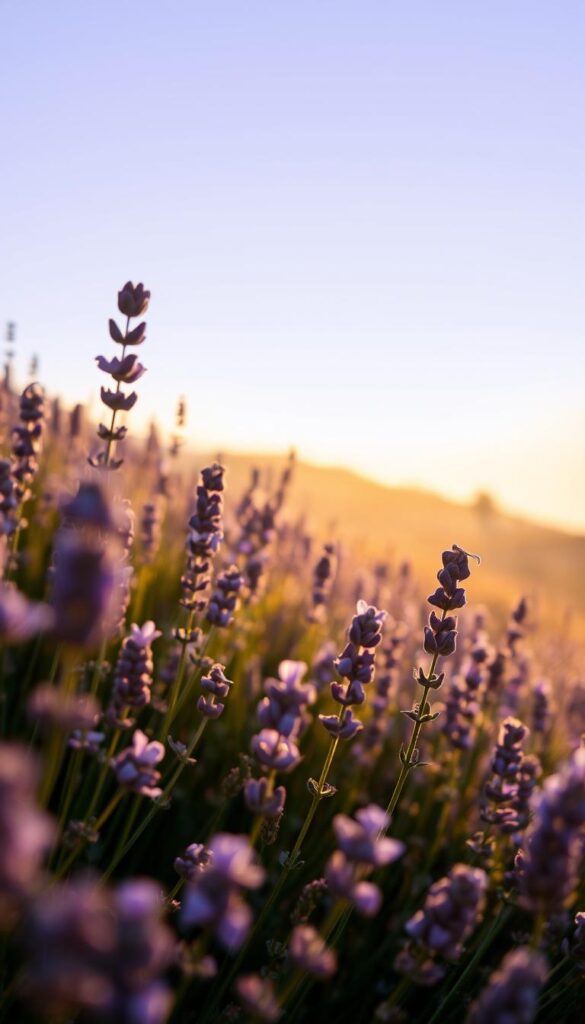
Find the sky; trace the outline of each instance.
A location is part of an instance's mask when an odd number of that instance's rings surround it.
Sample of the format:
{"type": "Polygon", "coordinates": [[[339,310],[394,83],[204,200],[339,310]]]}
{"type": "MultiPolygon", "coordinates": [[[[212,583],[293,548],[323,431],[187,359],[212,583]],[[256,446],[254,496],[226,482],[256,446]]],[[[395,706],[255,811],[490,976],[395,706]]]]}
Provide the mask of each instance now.
{"type": "Polygon", "coordinates": [[[96,399],[104,379],[92,362],[97,353],[114,354],[106,319],[115,314],[116,292],[127,279],[143,281],[153,294],[141,359],[148,368],[129,427],[139,431],[151,415],[170,428],[178,394],[187,395],[190,441],[197,447],[284,452],[292,445],[310,462],[348,466],[383,482],[424,486],[463,501],[487,489],[504,508],[553,524],[585,531],[584,371],[585,113],[585,6],[582,2],[522,0],[395,2],[391,0],[216,0],[103,0],[93,3],[0,0],[1,66],[0,321],[17,321],[20,374],[37,352],[43,383],[72,401],[96,399]]]}

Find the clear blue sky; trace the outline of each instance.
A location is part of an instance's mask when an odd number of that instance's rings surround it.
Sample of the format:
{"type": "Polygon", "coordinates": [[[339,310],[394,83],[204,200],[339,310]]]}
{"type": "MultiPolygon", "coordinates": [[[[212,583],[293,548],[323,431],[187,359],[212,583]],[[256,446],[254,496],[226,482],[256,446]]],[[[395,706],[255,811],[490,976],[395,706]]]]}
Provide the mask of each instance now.
{"type": "Polygon", "coordinates": [[[101,381],[92,356],[113,351],[105,330],[118,287],[128,278],[145,281],[153,296],[143,360],[149,368],[132,421],[154,412],[168,425],[178,393],[187,394],[193,442],[248,449],[284,449],[292,442],[312,461],[347,464],[385,481],[418,483],[463,498],[486,486],[510,509],[585,529],[584,418],[585,6],[582,2],[509,0],[485,2],[355,2],[135,0],[90,2],[0,1],[2,165],[0,200],[0,318],[18,321],[21,358],[39,352],[43,380],[72,399],[97,394],[101,381]]]}

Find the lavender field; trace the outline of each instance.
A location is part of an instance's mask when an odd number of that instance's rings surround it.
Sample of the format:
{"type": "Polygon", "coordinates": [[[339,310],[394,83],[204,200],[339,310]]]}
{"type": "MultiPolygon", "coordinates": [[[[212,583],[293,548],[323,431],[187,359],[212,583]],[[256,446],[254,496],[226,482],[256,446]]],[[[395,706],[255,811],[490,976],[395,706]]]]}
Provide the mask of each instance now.
{"type": "Polygon", "coordinates": [[[385,550],[379,530],[359,544],[340,511],[327,530],[319,507],[298,512],[295,455],[268,469],[250,465],[248,482],[231,485],[229,459],[197,466],[183,443],[189,410],[181,399],[173,436],[133,433],[133,409],[151,342],[146,339],[150,291],[130,281],[120,290],[94,376],[101,375],[102,420],[96,425],[81,404],[70,408],[14,364],[14,327],[9,325],[7,366],[2,392],[0,655],[2,682],[0,766],[0,917],[2,948],[2,1022],[117,1022],[121,1024],[305,1021],[512,1024],[579,1020],[585,992],[585,681],[582,676],[582,603],[561,593],[562,570],[549,551],[546,572],[523,594],[515,571],[496,570],[467,544],[493,544],[493,514],[479,508],[471,538],[446,531],[427,575],[414,568],[429,559],[427,534],[415,550],[385,550]]]}

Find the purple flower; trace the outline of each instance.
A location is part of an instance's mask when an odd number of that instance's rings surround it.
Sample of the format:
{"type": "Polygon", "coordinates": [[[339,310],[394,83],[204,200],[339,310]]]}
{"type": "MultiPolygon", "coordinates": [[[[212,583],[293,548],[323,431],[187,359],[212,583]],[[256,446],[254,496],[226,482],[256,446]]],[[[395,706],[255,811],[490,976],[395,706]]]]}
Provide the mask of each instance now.
{"type": "Polygon", "coordinates": [[[105,359],[102,355],[97,356],[96,361],[100,370],[107,373],[117,381],[130,384],[139,380],[146,371],[144,366],[138,361],[138,357],[134,354],[128,354],[122,359],[114,357],[110,360],[105,359]]]}
{"type": "Polygon", "coordinates": [[[361,915],[374,917],[381,905],[382,895],[377,885],[361,880],[372,868],[384,866],[396,860],[404,854],[404,843],[381,836],[382,831],[387,828],[389,821],[385,812],[376,805],[372,804],[357,811],[354,820],[344,815],[336,815],[333,824],[339,848],[329,859],[326,865],[325,874],[330,891],[335,895],[350,902],[361,915]]]}
{"type": "Polygon", "coordinates": [[[231,951],[238,949],[245,940],[251,924],[252,914],[242,898],[242,890],[258,888],[264,880],[265,872],[257,862],[255,852],[251,847],[247,836],[220,833],[212,837],[208,845],[209,862],[187,886],[183,903],[181,920],[184,927],[211,927],[221,945],[231,951]]]}
{"type": "Polygon", "coordinates": [[[254,1018],[272,1024],[280,1019],[282,1011],[278,1003],[273,984],[269,979],[263,978],[256,974],[241,975],[236,981],[235,988],[238,997],[245,1011],[254,1018]]]}
{"type": "Polygon", "coordinates": [[[71,1016],[83,1011],[84,1019],[118,1021],[122,1024],[165,1024],[171,1007],[171,994],[159,979],[174,959],[174,941],[171,931],[161,922],[163,907],[159,885],[147,879],[124,882],[115,891],[87,879],[71,881],[48,890],[35,902],[27,929],[30,957],[22,990],[25,997],[49,1016],[71,1016]]]}
{"type": "Polygon", "coordinates": [[[224,628],[228,627],[233,622],[235,614],[239,606],[239,597],[244,584],[244,579],[237,566],[233,566],[217,577],[215,588],[210,598],[207,610],[207,619],[211,624],[224,628]]]}
{"type": "Polygon", "coordinates": [[[360,720],[354,719],[351,708],[346,708],[341,718],[336,715],[319,715],[319,720],[332,737],[341,740],[348,740],[354,737],[357,733],[363,729],[363,724],[360,720]]]}
{"type": "Polygon", "coordinates": [[[295,965],[318,979],[325,980],[332,976],[337,968],[337,957],[334,950],[328,948],[323,938],[311,925],[301,924],[295,927],[292,933],[289,945],[289,955],[295,965]]]}
{"type": "Polygon", "coordinates": [[[233,682],[224,675],[224,666],[215,663],[207,676],[202,677],[200,684],[205,694],[200,696],[197,703],[197,707],[200,713],[209,718],[215,719],[221,716],[225,705],[214,698],[224,698],[228,695],[233,682]]]}
{"type": "Polygon", "coordinates": [[[308,615],[309,622],[323,622],[325,617],[325,611],[336,569],[336,557],[334,545],[330,544],[324,544],[323,553],[315,567],[313,573],[312,607],[308,615]]]}
{"type": "Polygon", "coordinates": [[[54,625],[54,614],[51,608],[46,604],[30,602],[14,585],[6,583],[0,583],[0,642],[4,644],[19,644],[34,636],[49,630],[54,625]]]}
{"type": "Polygon", "coordinates": [[[361,705],[365,699],[364,686],[370,684],[374,678],[375,658],[375,649],[381,641],[381,631],[386,614],[360,599],[357,603],[357,613],[353,618],[348,633],[348,643],[335,662],[335,667],[339,675],[348,682],[342,684],[335,682],[331,682],[331,693],[334,700],[346,709],[342,717],[319,715],[319,719],[326,730],[335,738],[341,740],[350,739],[363,727],[361,722],[352,718],[351,705],[361,705]]]}
{"type": "Polygon", "coordinates": [[[174,862],[175,871],[184,879],[188,881],[194,881],[198,873],[207,867],[211,859],[210,851],[203,844],[193,843],[186,848],[182,855],[176,858],[174,862]]]}
{"type": "Polygon", "coordinates": [[[39,877],[44,856],[50,846],[54,833],[54,827],[48,815],[36,808],[35,801],[39,774],[36,762],[26,748],[11,744],[0,744],[0,928],[11,926],[24,898],[34,887],[39,877]]]}
{"type": "Polygon", "coordinates": [[[124,639],[115,667],[112,703],[108,715],[111,721],[117,723],[122,720],[128,728],[134,721],[123,717],[122,713],[125,708],[141,709],[150,703],[152,682],[153,664],[151,644],[163,634],[157,630],[154,621],[148,620],[142,627],[132,624],[130,635],[124,639]]]}
{"type": "Polygon", "coordinates": [[[160,772],[155,769],[155,765],[163,760],[165,753],[164,746],[159,742],[155,741],[149,742],[148,737],[140,730],[136,730],[133,735],[131,746],[126,748],[114,758],[111,763],[120,784],[136,793],[152,798],[160,796],[162,792],[161,788],[157,785],[161,777],[160,772]]]}
{"type": "Polygon", "coordinates": [[[258,705],[258,717],[264,727],[275,730],[285,736],[295,738],[299,735],[305,723],[304,709],[316,700],[316,692],[314,684],[301,682],[308,668],[304,662],[287,660],[280,663],[278,670],[279,679],[268,679],[264,686],[266,696],[258,705]]]}
{"type": "Polygon", "coordinates": [[[255,814],[272,819],[277,818],[282,814],[286,799],[286,789],[282,786],[271,789],[267,778],[247,780],[244,787],[245,802],[248,808],[255,814]]]}
{"type": "Polygon", "coordinates": [[[251,745],[252,752],[260,764],[268,768],[283,772],[290,772],[301,762],[301,756],[298,748],[294,741],[273,729],[264,729],[252,738],[251,745]]]}
{"type": "Polygon", "coordinates": [[[86,693],[69,694],[61,691],[49,683],[42,683],[33,692],[27,702],[27,711],[29,716],[45,727],[56,727],[65,732],[79,731],[87,731],[99,722],[101,715],[100,707],[97,700],[92,694],[86,693]]]}
{"type": "Polygon", "coordinates": [[[118,308],[121,313],[130,319],[141,315],[148,309],[151,292],[145,289],[141,282],[134,286],[132,282],[128,281],[118,293],[118,308]]]}
{"type": "Polygon", "coordinates": [[[339,849],[351,860],[364,863],[374,867],[379,867],[389,864],[403,855],[405,848],[403,843],[380,835],[388,827],[389,819],[385,811],[374,803],[356,811],[355,819],[339,814],[334,817],[333,826],[339,849]]]}
{"type": "Polygon", "coordinates": [[[406,924],[405,929],[412,942],[396,957],[395,968],[412,979],[417,985],[435,985],[445,974],[444,960],[452,964],[461,958],[464,944],[482,918],[485,905],[487,886],[487,875],[483,870],[456,863],[447,876],[434,883],[429,890],[423,906],[406,924]]]}
{"type": "Polygon", "coordinates": [[[518,948],[507,954],[499,967],[491,976],[486,987],[478,999],[472,1006],[466,1020],[466,1024],[531,1024],[537,1014],[539,993],[547,978],[548,970],[545,958],[537,951],[527,948],[518,948]]]}
{"type": "Polygon", "coordinates": [[[546,779],[543,788],[532,800],[533,820],[526,834],[525,845],[516,856],[516,870],[519,878],[520,898],[523,905],[535,913],[550,915],[569,905],[578,886],[583,855],[583,831],[585,827],[585,748],[580,748],[558,773],[546,779]]]}
{"type": "Polygon", "coordinates": [[[100,393],[102,402],[109,408],[114,411],[128,411],[132,409],[138,398],[138,394],[132,391],[129,395],[125,395],[120,391],[115,392],[102,387],[100,393]]]}
{"type": "Polygon", "coordinates": [[[181,581],[183,593],[181,603],[189,612],[202,612],[206,606],[205,593],[209,585],[211,561],[219,549],[223,538],[223,512],[224,468],[217,463],[202,470],[199,484],[196,490],[196,503],[195,510],[189,521],[190,531],[187,541],[187,557],[185,569],[181,581]]]}

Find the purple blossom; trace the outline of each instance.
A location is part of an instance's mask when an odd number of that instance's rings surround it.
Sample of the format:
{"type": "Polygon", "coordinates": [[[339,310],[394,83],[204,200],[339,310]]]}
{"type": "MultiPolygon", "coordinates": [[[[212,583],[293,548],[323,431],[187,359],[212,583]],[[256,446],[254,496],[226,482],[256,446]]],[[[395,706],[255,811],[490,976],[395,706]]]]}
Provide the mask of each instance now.
{"type": "Polygon", "coordinates": [[[255,852],[251,847],[247,836],[220,833],[212,837],[208,846],[209,862],[186,887],[181,919],[184,927],[210,927],[221,945],[230,951],[237,950],[246,939],[252,920],[252,914],[242,897],[242,890],[259,888],[265,877],[264,869],[257,863],[255,852]]]}
{"type": "Polygon", "coordinates": [[[210,598],[207,610],[207,619],[210,624],[225,628],[232,624],[236,612],[239,606],[239,597],[244,585],[244,579],[237,566],[233,566],[217,577],[214,590],[210,598]]]}
{"type": "Polygon", "coordinates": [[[355,812],[355,820],[340,814],[334,818],[333,825],[339,849],[334,852],[326,864],[325,875],[330,891],[335,895],[350,902],[361,915],[374,916],[381,906],[382,894],[376,885],[363,880],[365,874],[373,869],[387,865],[403,855],[405,848],[403,843],[380,835],[390,823],[387,814],[377,805],[371,804],[355,812]]]}
{"type": "Polygon", "coordinates": [[[253,736],[251,743],[252,752],[260,764],[272,770],[284,772],[292,771],[301,761],[300,752],[295,742],[288,737],[281,735],[276,729],[262,729],[257,735],[253,736]]]}
{"type": "Polygon", "coordinates": [[[191,612],[203,612],[207,603],[205,593],[209,585],[211,561],[219,549],[223,536],[223,512],[224,468],[217,463],[202,470],[200,480],[196,490],[196,501],[195,510],[189,521],[190,531],[186,544],[187,552],[186,566],[181,581],[183,593],[180,604],[191,612]]]}
{"type": "Polygon", "coordinates": [[[585,748],[580,748],[558,773],[546,779],[543,788],[532,799],[533,820],[526,834],[524,847],[516,855],[516,867],[522,904],[534,913],[549,915],[569,905],[578,886],[583,855],[583,834],[585,827],[585,748]]]}
{"type": "Polygon", "coordinates": [[[4,644],[19,644],[34,636],[45,632],[52,628],[54,621],[54,613],[47,604],[31,602],[13,585],[8,583],[0,583],[0,642],[4,644]]]}
{"type": "Polygon", "coordinates": [[[50,846],[54,833],[54,827],[48,815],[36,808],[35,800],[39,774],[36,762],[26,748],[8,743],[0,745],[0,928],[11,926],[13,919],[26,895],[34,888],[39,878],[44,857],[50,846]]]}
{"type": "Polygon", "coordinates": [[[531,1024],[537,1014],[539,993],[546,980],[548,971],[546,960],[539,952],[528,948],[518,948],[507,954],[499,967],[491,976],[486,987],[478,999],[472,1006],[466,1020],[466,1024],[531,1024]]]}
{"type": "Polygon", "coordinates": [[[129,354],[122,359],[114,357],[110,360],[101,355],[97,356],[96,360],[99,369],[113,377],[114,380],[126,383],[134,383],[141,378],[146,371],[144,366],[138,361],[138,357],[134,354],[129,354]]]}
{"type": "Polygon", "coordinates": [[[145,289],[141,282],[134,286],[132,282],[128,281],[118,293],[118,307],[120,312],[129,318],[134,318],[143,314],[148,308],[151,292],[145,289]]]}
{"type": "Polygon", "coordinates": [[[215,663],[207,676],[202,677],[200,685],[205,693],[198,698],[197,707],[200,713],[209,718],[216,719],[223,713],[224,705],[221,701],[218,701],[214,698],[224,698],[228,695],[233,682],[224,675],[224,666],[215,663]]]}
{"type": "Polygon", "coordinates": [[[485,905],[488,877],[483,870],[456,863],[447,876],[432,884],[423,906],[406,924],[405,929],[410,938],[410,943],[400,952],[395,962],[395,968],[419,985],[435,985],[445,975],[444,961],[451,963],[458,961],[462,954],[464,944],[482,918],[485,905]]]}
{"type": "Polygon", "coordinates": [[[29,717],[36,721],[44,727],[56,727],[65,732],[86,731],[95,726],[101,718],[101,710],[98,701],[92,694],[86,693],[71,694],[62,692],[50,683],[42,683],[33,692],[27,702],[27,710],[29,717]]]}
{"type": "Polygon", "coordinates": [[[130,635],[123,641],[114,671],[114,687],[109,715],[110,720],[120,727],[120,723],[127,727],[134,723],[132,719],[124,718],[123,713],[126,708],[141,709],[150,703],[153,671],[152,643],[162,635],[153,621],[149,620],[141,627],[132,623],[130,635]]]}
{"type": "Polygon", "coordinates": [[[124,882],[113,891],[86,879],[72,881],[48,890],[35,902],[27,930],[30,957],[22,990],[25,997],[49,1016],[75,1015],[83,1011],[84,1019],[119,1022],[123,1024],[165,1024],[171,1008],[171,995],[160,978],[175,956],[173,935],[161,920],[163,907],[160,890],[156,883],[147,879],[124,882]]]}
{"type": "Polygon", "coordinates": [[[404,843],[380,835],[388,828],[389,818],[385,811],[374,803],[356,811],[354,819],[342,814],[336,815],[333,820],[333,826],[339,849],[352,861],[364,863],[376,868],[384,866],[399,858],[405,851],[404,843]]]}
{"type": "Polygon", "coordinates": [[[190,882],[195,880],[199,872],[203,870],[209,865],[211,858],[210,852],[203,844],[193,843],[188,846],[181,855],[175,859],[174,864],[175,871],[184,879],[190,882]]]}
{"type": "Polygon", "coordinates": [[[111,762],[119,783],[126,788],[134,792],[154,799],[162,794],[162,790],[157,784],[161,777],[160,772],[154,766],[163,760],[165,753],[164,746],[158,741],[149,741],[147,736],[140,730],[136,730],[133,735],[131,745],[118,754],[111,762]]]}
{"type": "Polygon", "coordinates": [[[312,622],[323,622],[325,618],[326,605],[329,597],[336,570],[336,555],[334,546],[329,543],[324,545],[323,553],[316,565],[313,572],[312,606],[307,618],[312,622]]]}
{"type": "Polygon", "coordinates": [[[282,785],[272,789],[267,778],[263,777],[259,779],[248,779],[244,786],[244,793],[246,805],[252,813],[273,819],[278,818],[283,812],[286,799],[286,790],[282,785]]]}
{"type": "Polygon", "coordinates": [[[305,708],[316,700],[316,689],[312,683],[303,683],[302,680],[307,670],[306,663],[298,661],[287,660],[280,663],[278,670],[279,679],[267,679],[264,685],[266,696],[258,705],[258,717],[264,727],[278,731],[282,735],[294,738],[298,737],[306,720],[304,713],[305,708]]]}
{"type": "Polygon", "coordinates": [[[293,930],[289,945],[289,955],[294,964],[311,975],[321,980],[326,980],[334,974],[337,968],[337,957],[334,950],[327,947],[324,940],[316,929],[306,924],[299,924],[293,930]]]}
{"type": "Polygon", "coordinates": [[[245,1011],[254,1018],[272,1024],[280,1019],[282,1012],[278,1003],[273,984],[268,978],[263,978],[256,974],[241,975],[236,981],[235,988],[238,997],[245,1011]]]}
{"type": "Polygon", "coordinates": [[[386,614],[360,599],[357,603],[357,613],[353,618],[348,633],[348,643],[335,662],[337,673],[348,682],[341,684],[337,682],[331,682],[331,692],[333,699],[345,709],[342,715],[336,716],[319,715],[319,719],[326,730],[336,739],[343,740],[352,738],[362,727],[362,723],[352,718],[351,705],[361,705],[365,699],[364,686],[370,684],[374,677],[375,649],[381,641],[382,627],[386,614]]]}

